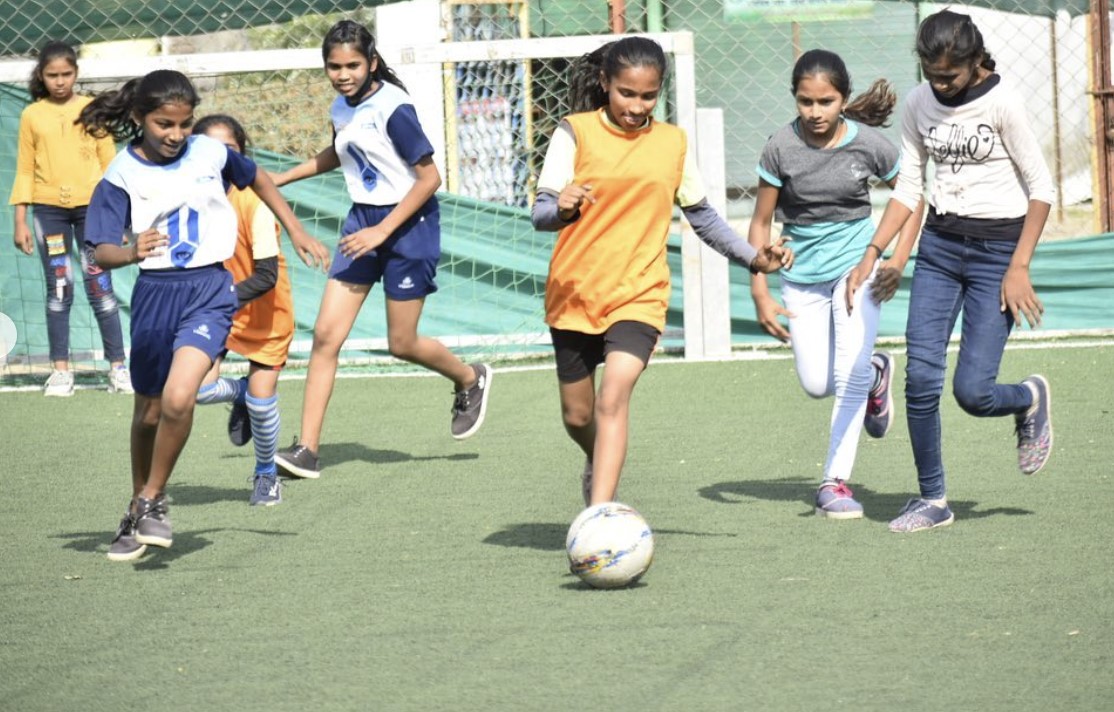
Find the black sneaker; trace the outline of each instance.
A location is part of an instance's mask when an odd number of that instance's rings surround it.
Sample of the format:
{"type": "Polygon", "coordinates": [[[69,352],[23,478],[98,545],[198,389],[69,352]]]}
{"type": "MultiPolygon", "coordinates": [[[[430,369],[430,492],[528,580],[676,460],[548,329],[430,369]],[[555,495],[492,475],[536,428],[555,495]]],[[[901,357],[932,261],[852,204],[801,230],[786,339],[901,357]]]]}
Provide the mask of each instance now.
{"type": "Polygon", "coordinates": [[[480,428],[484,421],[493,372],[487,364],[471,365],[477,377],[475,384],[469,388],[455,392],[453,405],[451,411],[451,433],[454,438],[459,440],[468,438],[480,428]]]}
{"type": "Polygon", "coordinates": [[[320,477],[321,470],[317,453],[311,450],[306,446],[298,442],[296,436],[291,446],[278,451],[275,456],[275,462],[283,471],[292,476],[301,478],[316,479],[320,477]]]}
{"type": "MultiPolygon", "coordinates": [[[[246,445],[252,438],[250,415],[245,400],[236,399],[233,400],[228,422],[228,433],[231,443],[238,447],[246,445]]],[[[243,376],[240,380],[244,383],[244,391],[246,400],[247,378],[243,376]]]]}
{"type": "Polygon", "coordinates": [[[160,495],[154,499],[136,498],[135,527],[135,539],[138,543],[165,548],[169,548],[172,544],[173,537],[171,523],[168,517],[168,503],[165,495],[160,495]]]}
{"type": "Polygon", "coordinates": [[[135,538],[135,528],[136,522],[131,510],[131,503],[123,516],[109,548],[107,558],[112,561],[130,561],[138,558],[146,552],[147,546],[138,542],[135,538]]]}

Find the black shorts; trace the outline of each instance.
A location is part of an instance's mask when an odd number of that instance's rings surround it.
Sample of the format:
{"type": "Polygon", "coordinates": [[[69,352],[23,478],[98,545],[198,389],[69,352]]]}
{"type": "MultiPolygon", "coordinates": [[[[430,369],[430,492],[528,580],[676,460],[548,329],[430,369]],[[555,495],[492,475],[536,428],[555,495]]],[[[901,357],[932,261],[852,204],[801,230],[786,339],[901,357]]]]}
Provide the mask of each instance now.
{"type": "Polygon", "coordinates": [[[620,321],[610,326],[604,333],[594,334],[551,328],[550,332],[555,353],[558,379],[563,383],[573,383],[591,376],[599,364],[603,363],[609,353],[616,351],[632,354],[647,364],[660,336],[660,332],[651,326],[637,321],[620,321]]]}

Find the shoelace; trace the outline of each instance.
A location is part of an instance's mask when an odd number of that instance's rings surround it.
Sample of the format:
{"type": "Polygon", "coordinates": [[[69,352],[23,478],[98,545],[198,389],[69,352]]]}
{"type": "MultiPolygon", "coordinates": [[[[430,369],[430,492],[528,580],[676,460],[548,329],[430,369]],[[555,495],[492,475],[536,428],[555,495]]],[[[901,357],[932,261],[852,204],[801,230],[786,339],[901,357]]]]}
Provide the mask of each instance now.
{"type": "Polygon", "coordinates": [[[1019,445],[1035,440],[1037,436],[1036,429],[1036,419],[1033,418],[1023,417],[1016,422],[1015,432],[1018,438],[1019,445]]]}
{"type": "Polygon", "coordinates": [[[837,480],[835,485],[827,485],[824,487],[834,494],[840,497],[853,498],[853,491],[841,480],[837,480]]]}
{"type": "Polygon", "coordinates": [[[454,392],[454,402],[451,411],[453,414],[461,413],[467,410],[469,406],[469,397],[468,390],[454,392]]]}

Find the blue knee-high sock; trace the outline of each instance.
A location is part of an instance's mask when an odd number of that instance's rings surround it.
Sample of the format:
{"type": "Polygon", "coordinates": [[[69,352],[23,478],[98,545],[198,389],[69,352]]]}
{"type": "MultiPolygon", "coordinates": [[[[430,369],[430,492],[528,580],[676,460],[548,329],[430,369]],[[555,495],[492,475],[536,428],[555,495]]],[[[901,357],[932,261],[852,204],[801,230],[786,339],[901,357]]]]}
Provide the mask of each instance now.
{"type": "Polygon", "coordinates": [[[236,401],[242,402],[246,392],[246,383],[244,379],[234,379],[223,377],[210,384],[204,385],[199,389],[197,399],[198,404],[224,403],[236,401]]]}
{"type": "Polygon", "coordinates": [[[277,446],[280,423],[279,411],[277,407],[278,395],[267,398],[256,398],[247,393],[246,402],[249,413],[256,458],[255,474],[274,474],[276,470],[275,457],[277,446]]]}

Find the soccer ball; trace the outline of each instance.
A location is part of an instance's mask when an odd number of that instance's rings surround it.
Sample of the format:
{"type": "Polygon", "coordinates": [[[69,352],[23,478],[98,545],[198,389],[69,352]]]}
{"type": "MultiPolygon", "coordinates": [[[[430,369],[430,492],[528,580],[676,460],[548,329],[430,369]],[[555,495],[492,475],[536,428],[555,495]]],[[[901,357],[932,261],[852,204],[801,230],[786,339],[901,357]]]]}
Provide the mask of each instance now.
{"type": "Polygon", "coordinates": [[[617,502],[610,502],[589,507],[581,512],[572,523],[566,538],[566,549],[571,571],[586,583],[595,588],[616,588],[626,586],[638,580],[646,571],[652,562],[654,545],[652,532],[643,517],[633,508],[617,502]]]}

